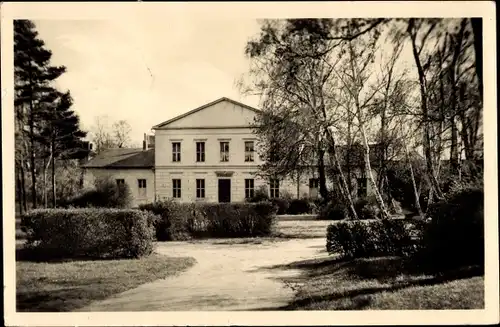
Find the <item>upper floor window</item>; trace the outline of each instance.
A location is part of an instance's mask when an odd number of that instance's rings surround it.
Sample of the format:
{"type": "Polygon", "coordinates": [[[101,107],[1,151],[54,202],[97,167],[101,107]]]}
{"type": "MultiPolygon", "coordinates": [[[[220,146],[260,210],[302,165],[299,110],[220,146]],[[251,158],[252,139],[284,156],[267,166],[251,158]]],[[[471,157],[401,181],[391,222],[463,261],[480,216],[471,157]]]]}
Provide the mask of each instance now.
{"type": "Polygon", "coordinates": [[[196,161],[199,162],[205,162],[205,142],[196,142],[196,161]]]}
{"type": "Polygon", "coordinates": [[[245,141],[245,162],[253,162],[254,160],[254,142],[252,141],[245,141]]]}
{"type": "Polygon", "coordinates": [[[273,198],[279,198],[279,180],[277,179],[271,179],[270,182],[270,197],[273,198]]]}
{"type": "Polygon", "coordinates": [[[147,186],[146,179],[138,179],[138,188],[139,192],[138,192],[140,197],[146,197],[147,191],[147,186]]]}
{"type": "Polygon", "coordinates": [[[175,162],[180,162],[181,160],[181,143],[179,142],[173,142],[172,145],[172,161],[175,162]]]}
{"type": "Polygon", "coordinates": [[[221,162],[228,162],[229,160],[229,142],[225,141],[224,142],[220,142],[220,158],[221,162]]]}
{"type": "Polygon", "coordinates": [[[117,186],[118,185],[124,185],[125,182],[124,179],[116,179],[117,186]]]}

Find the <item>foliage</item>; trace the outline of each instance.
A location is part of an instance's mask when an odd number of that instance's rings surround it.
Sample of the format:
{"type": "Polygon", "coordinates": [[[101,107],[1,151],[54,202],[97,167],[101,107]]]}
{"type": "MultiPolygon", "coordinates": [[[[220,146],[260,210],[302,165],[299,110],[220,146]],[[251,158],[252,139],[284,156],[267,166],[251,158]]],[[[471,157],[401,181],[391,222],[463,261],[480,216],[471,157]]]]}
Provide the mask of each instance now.
{"type": "Polygon", "coordinates": [[[104,259],[117,258],[137,258],[151,254],[153,249],[153,222],[155,218],[152,214],[138,210],[98,208],[89,208],[85,209],[39,209],[31,211],[22,216],[21,226],[26,232],[26,246],[38,259],[85,258],[100,258],[104,259]]]}
{"type": "Polygon", "coordinates": [[[418,251],[420,244],[418,237],[413,237],[413,234],[421,229],[421,225],[416,225],[412,226],[408,221],[399,219],[390,219],[386,220],[365,220],[367,221],[356,220],[337,222],[330,225],[327,229],[327,242],[326,246],[329,253],[337,253],[346,258],[357,258],[383,256],[410,256],[418,251]]]}
{"type": "Polygon", "coordinates": [[[355,209],[358,215],[358,218],[363,220],[372,219],[376,219],[380,218],[380,210],[377,204],[377,202],[374,196],[368,196],[366,197],[358,198],[354,204],[355,209]]]}
{"type": "Polygon", "coordinates": [[[434,204],[429,208],[428,213],[431,221],[423,236],[423,242],[425,245],[422,255],[422,259],[426,261],[429,266],[437,269],[446,268],[454,268],[466,265],[479,265],[484,266],[484,192],[482,188],[472,187],[458,189],[448,194],[446,198],[434,204]]]}
{"type": "Polygon", "coordinates": [[[301,198],[303,199],[291,199],[289,207],[287,211],[287,214],[293,215],[298,214],[305,214],[312,213],[315,206],[313,202],[306,198],[301,198]]]}
{"type": "Polygon", "coordinates": [[[248,202],[252,203],[265,201],[269,200],[269,195],[267,189],[265,185],[261,185],[255,190],[253,198],[247,199],[247,203],[248,202]]]}
{"type": "Polygon", "coordinates": [[[161,241],[170,240],[179,240],[193,237],[197,238],[208,237],[252,237],[269,235],[275,222],[276,209],[270,202],[248,203],[179,203],[172,200],[167,200],[148,204],[141,205],[139,209],[153,212],[161,217],[155,224],[157,238],[161,241]]]}
{"type": "Polygon", "coordinates": [[[342,220],[347,218],[348,216],[348,211],[345,205],[340,201],[335,201],[335,200],[327,203],[326,205],[322,206],[319,212],[318,219],[323,220],[342,220]]]}
{"type": "Polygon", "coordinates": [[[61,207],[95,207],[118,208],[127,208],[131,207],[132,196],[129,185],[126,182],[122,184],[118,184],[110,178],[101,178],[95,180],[95,188],[93,189],[83,191],[83,193],[61,204],[61,207]]]}
{"type": "Polygon", "coordinates": [[[290,206],[290,202],[288,199],[284,198],[274,198],[270,199],[270,201],[277,209],[277,213],[278,215],[282,215],[286,214],[290,206]]]}

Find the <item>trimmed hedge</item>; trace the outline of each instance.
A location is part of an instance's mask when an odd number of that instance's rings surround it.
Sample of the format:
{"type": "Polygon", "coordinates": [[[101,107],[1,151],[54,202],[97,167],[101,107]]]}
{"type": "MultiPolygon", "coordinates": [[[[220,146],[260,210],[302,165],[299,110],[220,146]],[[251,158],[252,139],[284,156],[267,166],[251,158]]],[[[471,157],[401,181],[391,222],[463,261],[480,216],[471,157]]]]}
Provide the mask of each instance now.
{"type": "Polygon", "coordinates": [[[420,248],[420,239],[419,234],[422,229],[421,223],[398,219],[396,220],[359,220],[343,221],[332,224],[327,228],[327,241],[326,248],[329,253],[337,253],[346,258],[360,258],[380,256],[408,256],[417,252],[420,248]]]}
{"type": "Polygon", "coordinates": [[[153,225],[157,217],[149,213],[138,210],[124,209],[111,209],[83,208],[81,209],[38,209],[29,212],[22,217],[21,223],[26,232],[26,247],[32,255],[39,259],[88,258],[112,259],[117,258],[138,258],[152,253],[154,237],[153,225]]]}
{"type": "Polygon", "coordinates": [[[162,217],[155,224],[157,239],[160,241],[177,240],[181,240],[189,238],[230,237],[246,237],[265,236],[271,234],[275,220],[276,208],[271,202],[247,203],[179,203],[168,199],[167,201],[157,202],[149,204],[141,205],[139,209],[150,211],[162,217]]]}

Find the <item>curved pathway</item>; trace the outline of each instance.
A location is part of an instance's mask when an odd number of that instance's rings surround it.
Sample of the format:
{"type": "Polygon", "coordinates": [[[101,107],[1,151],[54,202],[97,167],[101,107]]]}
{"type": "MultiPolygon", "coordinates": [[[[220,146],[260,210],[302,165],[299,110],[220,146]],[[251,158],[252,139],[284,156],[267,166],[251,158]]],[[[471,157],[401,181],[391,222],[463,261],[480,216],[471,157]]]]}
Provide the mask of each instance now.
{"type": "Polygon", "coordinates": [[[170,256],[193,257],[198,261],[193,267],[177,276],[148,283],[105,300],[96,302],[77,311],[209,311],[250,310],[279,308],[289,303],[294,298],[294,291],[280,280],[284,277],[292,277],[301,271],[292,269],[268,269],[274,266],[284,265],[301,260],[326,257],[324,236],[307,239],[260,240],[256,239],[195,241],[191,242],[169,242],[159,243],[156,252],[170,256]]]}

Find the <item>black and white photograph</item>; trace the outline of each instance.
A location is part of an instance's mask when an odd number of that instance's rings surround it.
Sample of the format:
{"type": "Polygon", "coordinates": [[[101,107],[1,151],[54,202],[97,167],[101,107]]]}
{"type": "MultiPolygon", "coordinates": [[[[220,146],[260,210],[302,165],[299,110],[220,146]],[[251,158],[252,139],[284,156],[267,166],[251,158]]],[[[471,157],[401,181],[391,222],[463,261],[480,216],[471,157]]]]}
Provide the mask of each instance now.
{"type": "Polygon", "coordinates": [[[132,325],[328,324],[498,323],[498,203],[496,125],[496,67],[495,2],[385,2],[352,2],[172,3],[2,3],[2,128],[4,285],[6,326],[132,325]]]}

